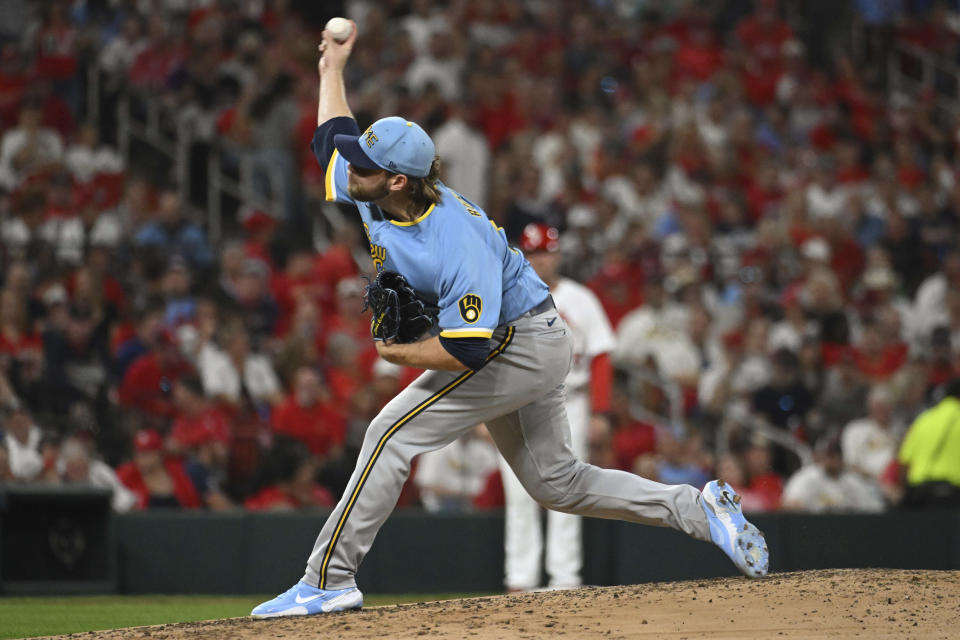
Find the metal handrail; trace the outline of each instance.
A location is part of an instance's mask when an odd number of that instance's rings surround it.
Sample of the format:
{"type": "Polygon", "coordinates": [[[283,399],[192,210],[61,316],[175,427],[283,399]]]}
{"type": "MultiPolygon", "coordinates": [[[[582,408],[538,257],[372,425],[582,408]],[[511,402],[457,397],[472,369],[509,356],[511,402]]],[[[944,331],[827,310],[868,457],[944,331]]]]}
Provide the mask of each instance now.
{"type": "Polygon", "coordinates": [[[949,61],[924,48],[908,43],[898,42],[888,56],[887,63],[888,78],[892,88],[907,93],[915,93],[925,88],[936,87],[937,74],[950,77],[959,95],[950,96],[937,92],[937,106],[952,117],[960,114],[960,69],[949,61]],[[904,59],[918,61],[920,68],[920,79],[911,77],[902,70],[904,59]]]}
{"type": "Polygon", "coordinates": [[[762,418],[751,414],[748,419],[741,421],[726,419],[721,421],[717,430],[716,449],[717,460],[730,453],[729,442],[731,433],[736,425],[737,429],[758,433],[773,443],[784,448],[793,453],[799,458],[802,466],[812,464],[814,460],[811,447],[797,439],[791,432],[775,427],[762,418]]]}
{"type": "Polygon", "coordinates": [[[683,422],[683,405],[682,392],[678,384],[670,380],[663,378],[646,368],[640,367],[630,369],[628,373],[628,388],[630,392],[630,401],[629,408],[630,414],[634,419],[657,424],[666,424],[673,428],[679,427],[683,422]],[[648,383],[662,390],[667,398],[668,406],[668,414],[664,415],[651,410],[641,404],[634,392],[639,383],[648,383]]]}
{"type": "MultiPolygon", "coordinates": [[[[286,194],[282,186],[284,177],[281,171],[274,167],[265,168],[270,186],[270,198],[266,200],[258,195],[253,187],[254,153],[223,139],[218,139],[209,148],[207,159],[208,179],[206,203],[206,223],[208,237],[212,243],[220,242],[223,235],[223,213],[221,200],[224,194],[243,204],[261,208],[271,213],[278,214],[286,210],[286,194]],[[223,156],[229,152],[238,162],[239,174],[236,179],[223,169],[223,156]]],[[[118,151],[129,165],[132,139],[138,140],[170,158],[181,197],[187,203],[193,177],[189,170],[190,149],[199,139],[181,119],[177,120],[173,136],[160,126],[166,112],[154,101],[145,98],[139,101],[143,105],[145,118],[141,121],[131,115],[132,102],[140,93],[128,87],[120,92],[116,107],[118,151]]],[[[93,67],[89,75],[97,80],[88,83],[87,103],[99,102],[100,71],[93,67]]]]}

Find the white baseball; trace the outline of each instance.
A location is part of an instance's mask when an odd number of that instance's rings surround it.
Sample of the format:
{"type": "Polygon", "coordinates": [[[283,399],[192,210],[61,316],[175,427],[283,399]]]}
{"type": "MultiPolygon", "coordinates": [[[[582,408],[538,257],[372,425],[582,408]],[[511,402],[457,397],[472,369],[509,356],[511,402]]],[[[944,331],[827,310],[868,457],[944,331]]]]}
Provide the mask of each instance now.
{"type": "Polygon", "coordinates": [[[325,28],[330,34],[336,42],[341,43],[345,41],[352,33],[353,27],[350,21],[342,17],[332,17],[326,24],[325,28]]]}

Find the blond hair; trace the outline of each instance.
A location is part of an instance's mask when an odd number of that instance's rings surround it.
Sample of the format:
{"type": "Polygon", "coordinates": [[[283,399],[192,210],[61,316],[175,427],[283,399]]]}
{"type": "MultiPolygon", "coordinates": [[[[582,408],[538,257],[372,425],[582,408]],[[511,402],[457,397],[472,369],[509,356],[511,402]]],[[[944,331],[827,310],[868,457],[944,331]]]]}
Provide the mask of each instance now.
{"type": "Polygon", "coordinates": [[[408,194],[410,199],[416,204],[425,208],[426,206],[440,203],[442,197],[438,185],[440,170],[440,161],[439,157],[435,157],[431,165],[428,175],[424,177],[418,177],[408,176],[408,194]]]}

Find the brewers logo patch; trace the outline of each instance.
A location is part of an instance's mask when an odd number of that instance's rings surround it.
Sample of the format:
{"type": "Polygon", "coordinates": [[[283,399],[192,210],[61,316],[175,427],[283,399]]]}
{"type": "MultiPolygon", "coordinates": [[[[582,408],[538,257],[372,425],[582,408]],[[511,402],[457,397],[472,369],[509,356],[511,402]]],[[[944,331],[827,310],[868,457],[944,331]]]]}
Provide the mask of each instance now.
{"type": "Polygon", "coordinates": [[[482,300],[477,294],[466,294],[460,299],[458,303],[460,315],[465,322],[469,324],[473,324],[479,319],[482,312],[482,300]]]}

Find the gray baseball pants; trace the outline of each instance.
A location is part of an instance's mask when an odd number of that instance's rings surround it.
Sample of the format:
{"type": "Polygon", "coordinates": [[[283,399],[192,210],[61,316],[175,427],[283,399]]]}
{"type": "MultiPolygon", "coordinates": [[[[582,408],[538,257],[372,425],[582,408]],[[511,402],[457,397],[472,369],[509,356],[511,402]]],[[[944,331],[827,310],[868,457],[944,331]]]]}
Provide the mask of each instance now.
{"type": "Polygon", "coordinates": [[[388,403],[368,427],[356,467],[342,498],[319,533],[302,581],[322,589],[340,589],[355,586],[355,574],[378,531],[393,509],[416,455],[443,447],[479,423],[485,423],[498,448],[530,495],[545,507],[567,513],[672,527],[700,540],[710,541],[709,524],[699,503],[700,491],[688,485],[667,486],[623,471],[604,469],[579,461],[572,452],[562,384],[571,364],[572,348],[564,322],[555,310],[525,316],[494,332],[494,348],[485,367],[477,372],[428,371],[388,403]]]}

